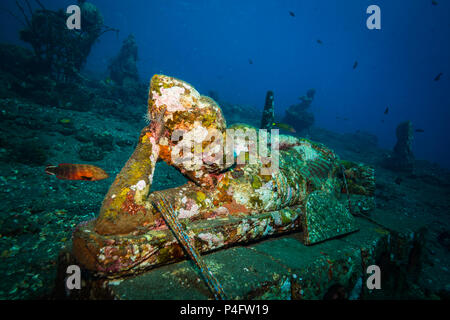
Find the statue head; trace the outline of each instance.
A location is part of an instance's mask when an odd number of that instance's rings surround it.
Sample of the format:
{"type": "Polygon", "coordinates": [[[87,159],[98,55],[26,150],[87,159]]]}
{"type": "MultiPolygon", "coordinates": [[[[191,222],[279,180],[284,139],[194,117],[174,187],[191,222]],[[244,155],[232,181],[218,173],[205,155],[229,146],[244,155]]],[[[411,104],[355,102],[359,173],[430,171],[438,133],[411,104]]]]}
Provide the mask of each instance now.
{"type": "Polygon", "coordinates": [[[202,95],[191,85],[175,78],[162,75],[155,75],[151,80],[149,93],[148,108],[148,119],[161,119],[164,124],[164,132],[159,139],[160,151],[160,157],[170,165],[174,166],[184,174],[193,180],[199,180],[203,174],[219,172],[227,167],[223,160],[223,141],[226,130],[226,123],[221,110],[217,103],[212,99],[202,95]]]}

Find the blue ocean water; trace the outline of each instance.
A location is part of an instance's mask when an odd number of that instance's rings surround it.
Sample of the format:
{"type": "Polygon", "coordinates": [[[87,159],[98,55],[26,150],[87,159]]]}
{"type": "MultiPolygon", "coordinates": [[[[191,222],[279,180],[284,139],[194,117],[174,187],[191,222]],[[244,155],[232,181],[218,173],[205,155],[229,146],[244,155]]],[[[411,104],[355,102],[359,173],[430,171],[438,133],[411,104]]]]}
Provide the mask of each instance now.
{"type": "MultiPolygon", "coordinates": [[[[449,2],[443,2],[433,7],[430,1],[404,2],[376,1],[381,10],[382,30],[367,30],[365,23],[368,16],[365,11],[372,1],[347,1],[343,3],[336,1],[178,1],[135,1],[127,5],[119,1],[94,1],[105,17],[105,23],[120,29],[120,40],[112,34],[104,36],[94,49],[86,67],[101,72],[120,47],[122,38],[131,33],[135,34],[139,48],[139,69],[142,79],[149,79],[153,73],[164,73],[187,79],[203,90],[218,89],[223,97],[229,100],[258,106],[262,105],[265,89],[276,91],[277,107],[280,111],[296,101],[298,95],[310,87],[315,87],[318,93],[313,110],[319,125],[338,131],[347,132],[362,129],[375,133],[383,146],[389,147],[395,142],[394,131],[398,122],[409,119],[419,128],[424,129],[425,133],[416,137],[415,150],[417,157],[432,160],[449,166],[447,125],[449,117],[450,98],[447,93],[449,68],[449,2]],[[445,74],[438,83],[432,80],[441,71],[445,74]],[[349,121],[337,120],[335,116],[348,117],[349,121]],[[389,117],[382,114],[387,106],[390,110],[389,117]],[[352,66],[356,60],[359,66],[353,71],[352,66]],[[295,17],[289,16],[289,11],[295,12],[295,17]],[[317,44],[319,38],[324,44],[317,44]]],[[[2,27],[2,40],[14,35],[11,28],[2,27]]],[[[52,1],[58,6],[71,1],[52,1]]],[[[5,17],[4,24],[10,23],[5,17]]]]}
{"type": "MultiPolygon", "coordinates": [[[[154,73],[163,73],[181,78],[197,86],[200,91],[216,90],[224,100],[262,108],[266,89],[275,91],[276,109],[280,114],[310,88],[315,88],[317,92],[311,111],[316,115],[316,125],[338,132],[368,131],[376,135],[381,146],[390,149],[395,143],[395,128],[400,121],[411,120],[414,126],[425,131],[415,135],[414,150],[416,158],[431,160],[450,168],[448,124],[450,117],[449,75],[450,71],[450,3],[446,0],[432,6],[432,0],[414,1],[369,1],[353,0],[281,1],[259,0],[237,1],[183,0],[153,1],[135,0],[130,2],[103,0],[92,1],[102,12],[106,25],[120,29],[119,37],[112,33],[106,33],[94,47],[85,68],[100,73],[105,72],[109,60],[116,55],[124,39],[131,33],[135,35],[139,50],[138,70],[143,81],[148,81],[154,73]],[[377,4],[381,10],[381,30],[369,30],[366,26],[367,6],[377,4]],[[440,81],[432,81],[442,71],[440,81]],[[383,114],[387,107],[390,113],[383,114]]],[[[0,41],[20,43],[17,34],[20,24],[10,16],[2,12],[0,41]]],[[[43,1],[50,8],[66,7],[75,1],[43,1]]],[[[2,6],[14,6],[14,1],[3,1],[2,6]]]]}

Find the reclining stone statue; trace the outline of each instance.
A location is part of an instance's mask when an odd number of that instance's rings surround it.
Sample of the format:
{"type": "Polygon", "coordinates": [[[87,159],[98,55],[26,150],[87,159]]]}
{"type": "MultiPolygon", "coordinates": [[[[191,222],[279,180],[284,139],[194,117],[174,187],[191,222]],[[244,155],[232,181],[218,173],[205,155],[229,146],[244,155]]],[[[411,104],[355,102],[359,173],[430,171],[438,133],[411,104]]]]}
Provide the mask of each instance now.
{"type": "Polygon", "coordinates": [[[104,200],[98,218],[78,225],[73,234],[72,249],[75,257],[82,266],[98,274],[113,277],[141,272],[157,266],[185,259],[185,253],[154,203],[161,199],[173,209],[192,246],[202,253],[290,231],[301,232],[303,242],[308,245],[356,231],[358,226],[350,211],[369,206],[373,203],[374,185],[374,170],[368,166],[341,160],[334,152],[323,145],[309,140],[260,130],[241,123],[227,128],[221,109],[213,99],[200,95],[194,87],[183,81],[163,75],[156,75],[151,79],[148,103],[148,117],[152,122],[142,130],[136,149],[111,186],[104,200]],[[173,166],[189,179],[187,184],[166,190],[150,192],[156,164],[160,159],[173,166]]]}

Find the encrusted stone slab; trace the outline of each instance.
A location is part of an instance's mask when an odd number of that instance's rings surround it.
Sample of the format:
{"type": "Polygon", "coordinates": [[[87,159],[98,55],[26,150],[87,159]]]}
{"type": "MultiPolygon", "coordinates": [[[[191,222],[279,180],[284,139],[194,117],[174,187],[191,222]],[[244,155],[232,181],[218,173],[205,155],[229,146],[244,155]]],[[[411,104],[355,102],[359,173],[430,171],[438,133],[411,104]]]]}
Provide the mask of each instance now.
{"type": "Polygon", "coordinates": [[[305,212],[301,217],[305,244],[309,245],[352,232],[359,230],[355,220],[349,211],[347,207],[342,204],[336,197],[327,193],[320,191],[315,191],[310,194],[306,203],[305,212]]]}
{"type": "MultiPolygon", "coordinates": [[[[268,270],[281,275],[285,270],[281,265],[274,261],[268,260],[266,256],[257,251],[243,247],[236,247],[205,256],[205,260],[212,272],[214,273],[226,292],[233,292],[233,299],[241,299],[245,298],[248,292],[259,289],[261,283],[273,282],[273,274],[266,271],[268,270]],[[229,270],[233,272],[223,272],[223,270],[229,270]]],[[[116,282],[117,285],[113,287],[114,295],[120,299],[174,299],[174,292],[167,287],[177,287],[176,294],[180,294],[188,299],[210,299],[211,295],[198,272],[189,261],[185,261],[178,264],[173,264],[163,268],[156,269],[152,272],[145,273],[141,276],[120,282],[116,282]]]]}

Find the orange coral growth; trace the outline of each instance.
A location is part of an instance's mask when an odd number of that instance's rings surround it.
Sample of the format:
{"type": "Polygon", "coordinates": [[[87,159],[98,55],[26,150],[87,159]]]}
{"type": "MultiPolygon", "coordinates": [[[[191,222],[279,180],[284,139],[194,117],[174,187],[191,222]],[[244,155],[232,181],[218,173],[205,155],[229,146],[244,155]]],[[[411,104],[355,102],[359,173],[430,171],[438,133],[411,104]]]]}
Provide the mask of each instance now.
{"type": "Polygon", "coordinates": [[[122,211],[129,213],[130,215],[134,215],[141,211],[144,212],[146,211],[145,207],[141,205],[136,204],[134,200],[134,197],[135,191],[129,191],[127,195],[125,200],[122,205],[122,211]]]}
{"type": "Polygon", "coordinates": [[[159,155],[160,159],[161,159],[170,165],[172,163],[171,160],[171,150],[169,146],[161,145],[159,145],[160,149],[159,151],[159,155]]]}
{"type": "Polygon", "coordinates": [[[242,213],[249,213],[250,211],[246,206],[239,204],[233,199],[233,201],[228,203],[223,204],[223,207],[227,208],[229,212],[229,214],[234,215],[242,213]]]}

